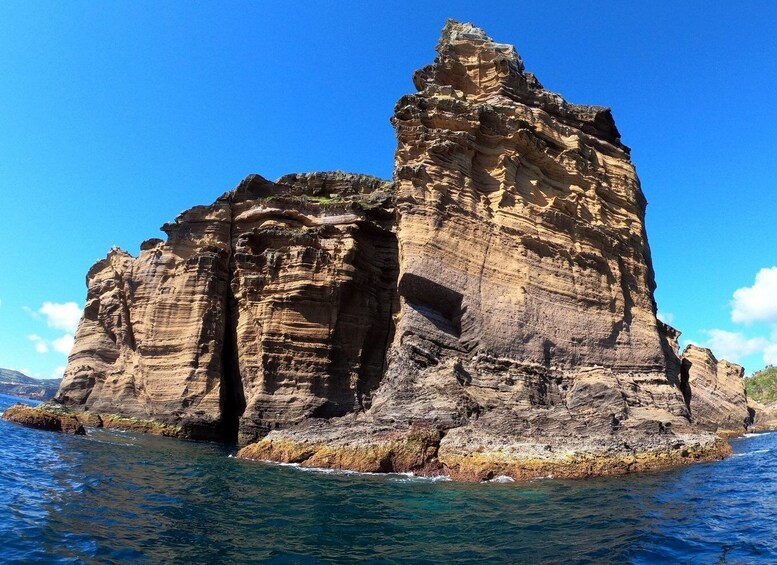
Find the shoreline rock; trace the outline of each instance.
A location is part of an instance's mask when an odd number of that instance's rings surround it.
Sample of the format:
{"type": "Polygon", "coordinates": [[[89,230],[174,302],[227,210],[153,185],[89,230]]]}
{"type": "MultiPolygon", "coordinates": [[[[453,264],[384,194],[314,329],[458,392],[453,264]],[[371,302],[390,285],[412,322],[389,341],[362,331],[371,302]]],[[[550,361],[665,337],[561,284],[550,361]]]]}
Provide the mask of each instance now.
{"type": "Polygon", "coordinates": [[[700,462],[708,462],[723,459],[731,453],[731,446],[725,439],[711,434],[705,438],[694,436],[685,441],[672,438],[642,446],[629,446],[623,443],[585,449],[585,439],[576,445],[552,447],[548,444],[528,444],[493,450],[462,450],[441,445],[444,435],[437,431],[411,430],[404,436],[396,433],[391,437],[376,437],[368,444],[358,445],[298,442],[284,438],[268,438],[242,448],[238,453],[238,459],[298,464],[304,467],[337,469],[371,473],[411,473],[421,476],[446,476],[456,480],[481,483],[503,475],[519,482],[542,478],[575,479],[620,475],[640,472],[659,471],[700,462]]]}
{"type": "Polygon", "coordinates": [[[76,435],[85,435],[86,431],[74,413],[65,407],[51,402],[48,402],[35,407],[23,404],[16,404],[6,409],[3,413],[2,419],[29,427],[47,431],[53,431],[76,435]]]}

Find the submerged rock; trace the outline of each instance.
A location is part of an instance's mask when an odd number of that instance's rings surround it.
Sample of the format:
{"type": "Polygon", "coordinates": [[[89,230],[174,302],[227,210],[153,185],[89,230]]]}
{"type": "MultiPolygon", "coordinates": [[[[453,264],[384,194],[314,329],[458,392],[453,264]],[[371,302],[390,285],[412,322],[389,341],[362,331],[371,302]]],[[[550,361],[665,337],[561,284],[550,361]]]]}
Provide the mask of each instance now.
{"type": "Polygon", "coordinates": [[[70,410],[59,404],[51,402],[47,402],[36,407],[23,404],[16,404],[6,409],[3,413],[3,419],[37,429],[67,433],[77,435],[84,435],[86,432],[76,415],[70,410]]]}

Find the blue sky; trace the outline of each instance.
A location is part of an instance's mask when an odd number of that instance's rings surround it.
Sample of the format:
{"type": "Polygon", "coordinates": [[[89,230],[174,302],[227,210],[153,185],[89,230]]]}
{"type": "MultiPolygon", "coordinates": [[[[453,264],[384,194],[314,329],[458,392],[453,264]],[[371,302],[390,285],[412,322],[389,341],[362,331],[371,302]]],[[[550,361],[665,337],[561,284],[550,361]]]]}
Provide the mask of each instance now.
{"type": "Polygon", "coordinates": [[[717,354],[744,363],[749,373],[777,359],[777,270],[776,189],[777,179],[777,48],[777,3],[767,2],[345,2],[22,2],[0,2],[0,364],[45,377],[61,372],[85,293],[85,272],[115,244],[136,253],[142,240],[159,235],[158,227],[192,205],[210,202],[253,172],[273,179],[287,172],[338,169],[391,177],[395,139],[389,120],[398,97],[413,91],[412,72],[434,59],[434,47],[447,16],[477,24],[498,41],[516,45],[527,66],[548,87],[574,102],[611,106],[625,143],[630,146],[648,201],[648,230],[658,282],[657,301],[664,318],[684,332],[683,340],[713,346],[717,354]]]}

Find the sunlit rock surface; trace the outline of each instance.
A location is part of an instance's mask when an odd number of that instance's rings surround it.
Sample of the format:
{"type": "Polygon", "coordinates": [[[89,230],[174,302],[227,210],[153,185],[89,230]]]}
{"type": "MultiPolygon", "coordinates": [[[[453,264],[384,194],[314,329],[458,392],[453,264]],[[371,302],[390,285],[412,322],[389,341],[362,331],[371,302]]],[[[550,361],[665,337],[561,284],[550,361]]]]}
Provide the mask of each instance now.
{"type": "Polygon", "coordinates": [[[724,360],[718,361],[711,350],[693,345],[689,345],[682,354],[682,380],[687,383],[687,397],[693,421],[704,428],[716,431],[735,433],[743,433],[753,422],[753,414],[748,404],[744,381],[744,368],[724,360]]]}
{"type": "Polygon", "coordinates": [[[397,136],[394,183],[342,173],[291,174],[273,183],[254,175],[210,206],[195,207],[164,228],[169,239],[147,241],[137,259],[116,249],[88,273],[88,303],[58,400],[94,413],[158,421],[188,436],[251,442],[240,456],[369,471],[409,471],[478,480],[505,474],[513,477],[606,475],[653,469],[724,456],[729,447],[712,432],[743,422],[741,397],[695,389],[733,382],[724,364],[684,373],[677,345],[678,332],[656,319],[654,274],[645,229],[646,200],[609,108],[574,105],[542,87],[510,45],[497,44],[473,25],[449,21],[443,31],[435,62],[414,74],[417,91],[398,100],[392,120],[397,136]]]}
{"type": "Polygon", "coordinates": [[[194,207],[163,228],[169,239],[145,241],[137,258],[116,248],[89,271],[87,303],[57,400],[96,413],[154,419],[182,427],[182,436],[206,438],[248,440],[307,417],[340,415],[368,406],[382,374],[385,350],[392,330],[391,316],[396,292],[396,239],[391,230],[394,221],[392,184],[369,177],[336,173],[285,176],[278,185],[254,175],[211,205],[194,207]]]}

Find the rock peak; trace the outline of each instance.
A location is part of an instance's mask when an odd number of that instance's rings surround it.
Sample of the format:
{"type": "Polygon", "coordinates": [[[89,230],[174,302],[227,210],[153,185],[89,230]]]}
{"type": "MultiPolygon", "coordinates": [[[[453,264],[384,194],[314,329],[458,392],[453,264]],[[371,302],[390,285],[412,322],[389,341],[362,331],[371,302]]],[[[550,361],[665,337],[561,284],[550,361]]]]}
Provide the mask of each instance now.
{"type": "Polygon", "coordinates": [[[620,142],[620,135],[608,107],[571,104],[558,94],[545,89],[535,75],[526,71],[524,63],[514,46],[495,42],[484,30],[469,23],[463,23],[450,19],[446,22],[436,49],[439,54],[433,63],[415,72],[413,79],[416,87],[422,93],[433,94],[495,105],[517,103],[542,110],[571,126],[582,130],[627,152],[628,148],[620,142]]]}
{"type": "Polygon", "coordinates": [[[448,19],[442,31],[441,37],[436,48],[437,52],[442,55],[449,50],[462,43],[467,43],[481,49],[493,50],[502,54],[510,62],[514,64],[514,70],[523,74],[525,68],[522,60],[513,45],[496,43],[484,30],[471,23],[460,22],[453,19],[448,19]]]}

